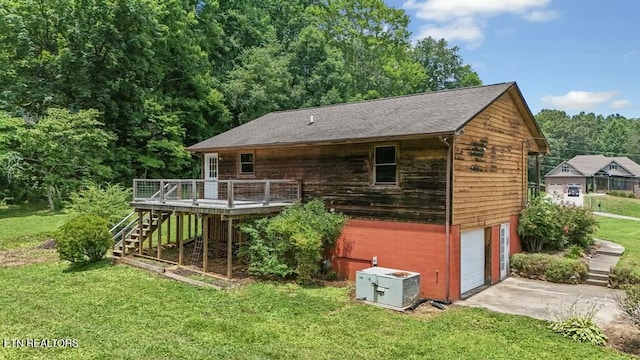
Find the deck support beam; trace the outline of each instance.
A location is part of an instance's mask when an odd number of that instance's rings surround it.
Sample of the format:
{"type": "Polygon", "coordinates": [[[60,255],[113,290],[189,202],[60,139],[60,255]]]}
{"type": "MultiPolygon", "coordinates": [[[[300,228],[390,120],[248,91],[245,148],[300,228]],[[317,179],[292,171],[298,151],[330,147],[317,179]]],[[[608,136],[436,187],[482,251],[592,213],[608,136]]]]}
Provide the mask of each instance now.
{"type": "Polygon", "coordinates": [[[210,234],[209,227],[209,217],[205,215],[203,218],[204,222],[204,228],[202,236],[203,244],[202,250],[203,254],[203,261],[202,265],[203,269],[203,272],[207,272],[208,264],[208,243],[210,234]]]}
{"type": "Polygon", "coordinates": [[[167,244],[170,244],[171,242],[171,211],[168,215],[167,222],[167,244]]]}
{"type": "Polygon", "coordinates": [[[143,255],[143,222],[144,212],[139,210],[138,215],[138,251],[139,255],[143,255]]]}
{"type": "Polygon", "coordinates": [[[162,258],[162,225],[161,221],[163,218],[163,213],[161,210],[158,215],[158,223],[157,232],[158,230],[157,239],[157,258],[160,259],[162,258]]]}
{"type": "Polygon", "coordinates": [[[178,264],[182,266],[184,262],[184,254],[182,234],[183,228],[183,218],[182,213],[177,212],[176,215],[176,239],[178,243],[179,249],[179,253],[178,264]]]}
{"type": "Polygon", "coordinates": [[[233,239],[233,222],[232,218],[228,218],[227,223],[228,221],[228,227],[227,254],[227,278],[230,279],[232,278],[232,255],[233,243],[232,245],[233,239]]]}
{"type": "Polygon", "coordinates": [[[192,214],[188,214],[188,239],[191,239],[193,237],[192,234],[192,218],[193,218],[192,214]]]}

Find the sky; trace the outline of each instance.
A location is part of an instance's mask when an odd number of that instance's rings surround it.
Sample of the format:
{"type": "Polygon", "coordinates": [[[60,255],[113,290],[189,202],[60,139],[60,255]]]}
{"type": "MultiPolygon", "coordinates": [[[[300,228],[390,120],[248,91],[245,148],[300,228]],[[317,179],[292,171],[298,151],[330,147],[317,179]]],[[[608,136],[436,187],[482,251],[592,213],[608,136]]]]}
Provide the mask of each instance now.
{"type": "Polygon", "coordinates": [[[457,46],[465,64],[471,65],[485,84],[516,81],[534,115],[542,109],[559,109],[573,115],[582,111],[605,115],[619,114],[629,118],[640,118],[640,5],[640,1],[632,0],[384,0],[388,5],[405,10],[411,19],[410,27],[413,42],[428,36],[446,39],[450,46],[457,46]]]}

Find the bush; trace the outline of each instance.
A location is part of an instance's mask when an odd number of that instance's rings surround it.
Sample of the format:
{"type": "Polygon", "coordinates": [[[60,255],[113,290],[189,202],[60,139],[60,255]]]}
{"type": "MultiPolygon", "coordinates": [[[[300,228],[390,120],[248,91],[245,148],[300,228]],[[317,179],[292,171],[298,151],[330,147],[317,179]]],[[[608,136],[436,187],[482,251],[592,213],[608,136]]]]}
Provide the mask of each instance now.
{"type": "Polygon", "coordinates": [[[634,273],[632,269],[624,267],[616,266],[612,270],[609,277],[610,284],[612,288],[622,287],[626,285],[640,285],[640,277],[634,273]]]}
{"type": "Polygon", "coordinates": [[[322,201],[315,199],[306,204],[298,204],[285,208],[282,213],[272,218],[261,219],[242,226],[241,230],[249,236],[249,245],[242,251],[249,260],[249,272],[255,275],[285,277],[296,274],[299,281],[303,282],[308,281],[319,273],[323,253],[334,247],[347,218],[341,214],[327,212],[322,201]]]}
{"type": "Polygon", "coordinates": [[[608,339],[601,329],[593,320],[594,316],[602,306],[594,301],[592,302],[587,301],[585,304],[580,304],[582,297],[578,297],[568,308],[561,304],[558,310],[550,312],[554,320],[549,326],[550,329],[566,337],[576,341],[601,346],[605,346],[608,339]]]}
{"type": "Polygon", "coordinates": [[[580,246],[585,249],[593,244],[593,238],[592,236],[598,228],[596,217],[588,209],[569,205],[559,206],[558,213],[561,225],[563,225],[564,234],[567,244],[580,246]]]}
{"type": "Polygon", "coordinates": [[[70,202],[66,211],[76,215],[94,215],[102,218],[107,219],[109,227],[113,226],[127,214],[131,211],[129,203],[131,200],[131,191],[119,185],[109,184],[102,186],[94,182],[87,182],[81,190],[71,193],[70,202]]]}
{"type": "Polygon", "coordinates": [[[564,256],[565,258],[574,259],[578,259],[584,256],[584,248],[580,246],[576,245],[571,245],[568,249],[564,256]]]}
{"type": "Polygon", "coordinates": [[[68,221],[57,230],[55,237],[57,250],[61,259],[76,263],[94,262],[103,258],[113,243],[106,220],[93,215],[80,215],[68,221]]]}
{"type": "Polygon", "coordinates": [[[619,197],[630,198],[636,198],[636,196],[631,192],[619,191],[615,190],[611,190],[611,191],[606,192],[607,195],[619,197]]]}
{"type": "Polygon", "coordinates": [[[518,234],[520,235],[524,249],[530,252],[539,252],[546,248],[551,249],[562,249],[566,244],[566,240],[558,217],[559,206],[550,203],[540,196],[531,200],[523,211],[518,227],[518,234]]]}
{"type": "Polygon", "coordinates": [[[520,253],[512,255],[510,263],[512,268],[521,275],[534,278],[543,276],[549,281],[563,283],[576,283],[584,281],[587,277],[588,269],[586,265],[580,260],[561,258],[552,255],[539,253],[529,254],[520,253]]]}
{"type": "Polygon", "coordinates": [[[616,296],[616,303],[619,309],[625,313],[629,318],[636,326],[640,327],[640,285],[628,285],[624,287],[625,294],[624,297],[616,296]]]}

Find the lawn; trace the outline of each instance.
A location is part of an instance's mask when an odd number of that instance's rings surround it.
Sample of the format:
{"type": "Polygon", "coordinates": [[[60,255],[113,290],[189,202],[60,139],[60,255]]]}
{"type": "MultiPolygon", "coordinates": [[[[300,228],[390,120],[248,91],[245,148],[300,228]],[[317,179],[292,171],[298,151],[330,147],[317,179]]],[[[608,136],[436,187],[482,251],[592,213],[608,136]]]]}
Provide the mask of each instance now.
{"type": "Polygon", "coordinates": [[[622,215],[636,217],[640,218],[640,199],[625,198],[606,195],[604,196],[584,196],[584,206],[594,211],[598,211],[622,215]],[[601,206],[597,207],[599,203],[601,206]]]}
{"type": "Polygon", "coordinates": [[[626,357],[612,350],[573,342],[547,330],[544,322],[524,317],[499,314],[480,309],[453,308],[429,318],[421,318],[352,302],[348,289],[326,287],[306,288],[290,284],[257,283],[226,292],[194,287],[164,279],[141,270],[123,266],[112,266],[106,261],[83,271],[68,271],[67,265],[58,262],[0,269],[0,288],[12,290],[0,292],[0,333],[4,339],[19,338],[67,338],[79,340],[79,348],[50,349],[0,348],[0,358],[49,359],[66,358],[121,359],[290,359],[406,359],[621,359],[626,357]]]}
{"type": "Polygon", "coordinates": [[[8,206],[0,207],[0,250],[31,247],[42,242],[50,236],[54,230],[68,219],[69,215],[59,211],[53,212],[46,210],[46,205],[10,205],[8,206]]]}
{"type": "Polygon", "coordinates": [[[640,275],[640,222],[631,220],[609,218],[598,216],[599,228],[595,235],[596,238],[607,240],[617,243],[625,247],[625,252],[619,261],[618,266],[632,268],[636,274],[640,275]]]}

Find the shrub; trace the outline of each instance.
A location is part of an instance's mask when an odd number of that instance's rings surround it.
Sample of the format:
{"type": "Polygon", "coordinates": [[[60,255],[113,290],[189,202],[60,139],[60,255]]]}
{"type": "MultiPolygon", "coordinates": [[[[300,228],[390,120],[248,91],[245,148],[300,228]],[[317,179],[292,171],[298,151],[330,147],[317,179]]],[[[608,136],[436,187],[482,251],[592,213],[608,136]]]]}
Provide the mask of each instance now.
{"type": "Polygon", "coordinates": [[[521,237],[523,246],[526,251],[533,252],[541,252],[544,248],[553,249],[560,249],[564,247],[566,242],[558,216],[559,206],[550,203],[540,196],[531,200],[523,211],[518,227],[518,233],[521,237]]]}
{"type": "Polygon", "coordinates": [[[619,191],[615,190],[611,190],[611,191],[606,192],[607,195],[619,197],[632,198],[636,198],[636,196],[631,192],[619,191]]]}
{"type": "Polygon", "coordinates": [[[626,285],[640,285],[640,277],[634,273],[632,269],[619,266],[615,266],[612,270],[609,277],[611,287],[615,288],[622,287],[626,285]]]}
{"type": "Polygon", "coordinates": [[[623,297],[619,296],[616,296],[616,303],[619,309],[625,313],[629,318],[636,326],[640,327],[640,285],[626,285],[624,288],[625,294],[623,297]]]}
{"type": "Polygon", "coordinates": [[[573,259],[560,258],[552,255],[539,253],[529,254],[520,253],[512,255],[510,265],[519,273],[527,277],[536,277],[543,276],[548,280],[552,282],[569,283],[577,283],[586,279],[588,271],[587,267],[582,261],[573,259]]]}
{"type": "Polygon", "coordinates": [[[76,215],[94,215],[102,218],[107,219],[109,227],[113,226],[124,216],[131,211],[129,203],[131,199],[131,194],[130,190],[116,184],[109,184],[102,186],[94,182],[87,182],[81,190],[71,193],[70,202],[66,211],[76,215]]]}
{"type": "Polygon", "coordinates": [[[564,256],[565,258],[574,259],[578,259],[584,256],[584,248],[580,246],[576,245],[571,245],[568,249],[564,256]]]}
{"type": "Polygon", "coordinates": [[[580,304],[582,298],[578,297],[567,309],[564,304],[560,304],[559,309],[551,312],[552,318],[555,320],[548,326],[551,330],[576,341],[601,346],[605,346],[608,339],[601,329],[593,320],[594,316],[602,306],[595,302],[588,302],[580,304]]]}
{"type": "Polygon", "coordinates": [[[93,262],[102,259],[112,245],[111,235],[109,231],[108,224],[106,220],[93,215],[80,215],[68,221],[57,230],[55,237],[57,250],[61,259],[76,263],[93,262]]]}
{"type": "Polygon", "coordinates": [[[593,244],[593,235],[598,227],[596,218],[588,209],[571,205],[565,205],[563,206],[559,206],[558,213],[560,219],[560,223],[563,229],[567,244],[580,246],[585,249],[593,244]]]}
{"type": "Polygon", "coordinates": [[[298,204],[288,207],[280,214],[272,218],[262,219],[243,225],[240,229],[249,236],[249,245],[242,251],[249,260],[249,272],[255,275],[285,277],[296,274],[299,281],[304,282],[309,280],[318,274],[324,252],[333,247],[346,221],[346,217],[341,214],[327,212],[322,201],[315,199],[306,204],[298,204]]]}

